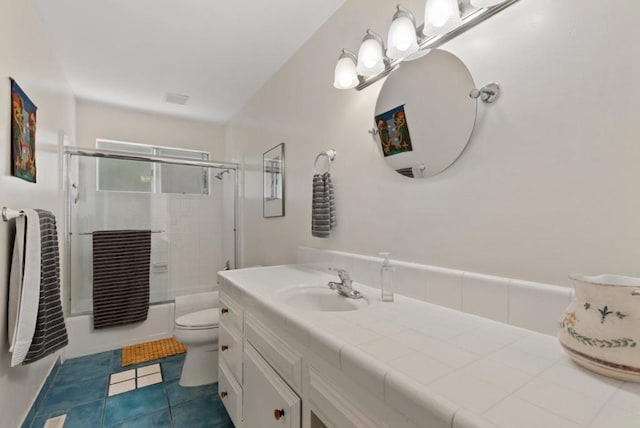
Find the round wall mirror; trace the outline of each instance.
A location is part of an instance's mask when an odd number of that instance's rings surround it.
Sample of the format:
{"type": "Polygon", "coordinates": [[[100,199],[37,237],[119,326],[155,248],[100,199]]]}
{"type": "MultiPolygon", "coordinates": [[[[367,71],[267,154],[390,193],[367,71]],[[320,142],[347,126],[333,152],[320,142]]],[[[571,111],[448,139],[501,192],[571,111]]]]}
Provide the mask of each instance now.
{"type": "Polygon", "coordinates": [[[461,155],[469,140],[475,123],[477,102],[468,95],[475,86],[471,74],[463,62],[453,54],[442,50],[432,50],[425,57],[409,62],[403,62],[398,69],[388,76],[378,96],[375,111],[375,121],[378,146],[387,164],[398,173],[413,178],[425,178],[438,174],[450,166],[461,155]]]}

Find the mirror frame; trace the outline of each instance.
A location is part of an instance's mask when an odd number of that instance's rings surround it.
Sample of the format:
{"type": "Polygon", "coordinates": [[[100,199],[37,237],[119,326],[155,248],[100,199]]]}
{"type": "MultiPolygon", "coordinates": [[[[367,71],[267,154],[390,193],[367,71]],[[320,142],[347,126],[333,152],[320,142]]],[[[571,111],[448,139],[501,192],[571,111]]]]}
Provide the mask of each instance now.
{"type": "Polygon", "coordinates": [[[263,153],[263,218],[283,217],[285,213],[285,161],[284,142],[263,153]],[[276,196],[267,191],[267,183],[269,179],[276,187],[276,196]]]}

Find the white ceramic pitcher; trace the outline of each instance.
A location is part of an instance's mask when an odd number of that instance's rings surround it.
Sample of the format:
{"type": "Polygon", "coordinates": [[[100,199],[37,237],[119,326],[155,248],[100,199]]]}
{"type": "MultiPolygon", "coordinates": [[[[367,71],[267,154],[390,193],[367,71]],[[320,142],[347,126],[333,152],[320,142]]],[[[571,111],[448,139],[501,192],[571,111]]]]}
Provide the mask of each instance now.
{"type": "Polygon", "coordinates": [[[575,289],[575,298],[566,310],[558,335],[559,341],[567,353],[579,364],[592,371],[615,378],[640,382],[640,278],[611,275],[586,276],[575,274],[568,276],[575,289]]]}

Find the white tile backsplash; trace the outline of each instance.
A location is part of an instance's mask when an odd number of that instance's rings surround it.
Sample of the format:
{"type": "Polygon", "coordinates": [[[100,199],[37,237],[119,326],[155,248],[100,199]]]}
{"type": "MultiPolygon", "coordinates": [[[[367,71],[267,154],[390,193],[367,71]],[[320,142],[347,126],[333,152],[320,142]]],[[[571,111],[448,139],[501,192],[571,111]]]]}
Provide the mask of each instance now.
{"type": "MultiPolygon", "coordinates": [[[[573,295],[573,290],[568,288],[495,276],[486,275],[427,265],[391,260],[396,268],[395,279],[395,292],[402,295],[471,314],[546,334],[555,336],[557,329],[557,323],[573,295]]],[[[380,287],[380,272],[381,258],[330,250],[322,250],[299,246],[297,254],[297,263],[322,271],[327,271],[329,267],[348,269],[354,280],[376,288],[380,287]]],[[[419,331],[430,337],[438,339],[455,335],[455,331],[438,326],[419,331]]],[[[477,324],[482,325],[482,320],[478,317],[477,324]]]]}
{"type": "Polygon", "coordinates": [[[396,282],[396,292],[403,295],[420,300],[426,301],[428,271],[419,267],[419,265],[399,264],[396,268],[396,274],[395,278],[396,282]]]}
{"type": "Polygon", "coordinates": [[[453,270],[437,268],[431,268],[427,280],[426,301],[439,305],[458,310],[462,310],[462,282],[463,272],[453,270]]]}
{"type": "Polygon", "coordinates": [[[462,311],[502,322],[508,322],[509,318],[509,296],[508,279],[498,277],[465,272],[462,279],[462,311]]]}
{"type": "Polygon", "coordinates": [[[521,327],[551,335],[555,335],[558,329],[558,323],[563,317],[564,311],[571,301],[571,289],[512,279],[509,283],[509,323],[521,327]]]}
{"type": "Polygon", "coordinates": [[[381,262],[373,257],[352,257],[350,260],[350,268],[348,269],[351,275],[352,280],[378,288],[380,287],[379,270],[381,262]]]}

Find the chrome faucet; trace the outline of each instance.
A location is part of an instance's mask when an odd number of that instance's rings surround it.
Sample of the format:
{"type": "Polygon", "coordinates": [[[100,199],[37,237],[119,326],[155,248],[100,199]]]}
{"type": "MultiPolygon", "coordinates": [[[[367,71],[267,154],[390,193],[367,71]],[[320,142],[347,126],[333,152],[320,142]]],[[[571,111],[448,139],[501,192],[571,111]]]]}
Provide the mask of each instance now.
{"type": "Polygon", "coordinates": [[[359,299],[363,297],[361,293],[356,290],[352,288],[352,281],[348,272],[343,269],[330,268],[328,269],[336,272],[342,282],[338,282],[330,281],[328,284],[329,288],[333,290],[337,290],[338,294],[348,298],[359,299]]]}

